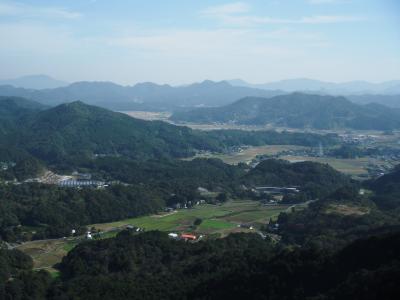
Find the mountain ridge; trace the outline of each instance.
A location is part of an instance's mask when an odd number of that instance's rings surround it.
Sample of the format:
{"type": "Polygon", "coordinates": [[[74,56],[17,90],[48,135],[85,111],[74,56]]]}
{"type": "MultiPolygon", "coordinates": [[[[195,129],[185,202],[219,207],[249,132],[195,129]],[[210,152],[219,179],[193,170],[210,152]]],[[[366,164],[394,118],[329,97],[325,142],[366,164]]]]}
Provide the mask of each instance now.
{"type": "Polygon", "coordinates": [[[62,103],[80,100],[88,104],[100,106],[115,110],[181,110],[189,107],[206,106],[219,106],[231,103],[240,98],[246,96],[258,96],[269,97],[283,93],[279,91],[270,91],[241,87],[234,87],[225,82],[204,81],[200,83],[195,83],[187,86],[173,87],[169,85],[160,85],[153,83],[139,83],[133,86],[123,86],[110,82],[76,82],[64,87],[53,89],[34,90],[30,89],[17,88],[10,86],[0,86],[0,95],[7,96],[18,96],[37,101],[44,104],[54,106],[62,103]]]}

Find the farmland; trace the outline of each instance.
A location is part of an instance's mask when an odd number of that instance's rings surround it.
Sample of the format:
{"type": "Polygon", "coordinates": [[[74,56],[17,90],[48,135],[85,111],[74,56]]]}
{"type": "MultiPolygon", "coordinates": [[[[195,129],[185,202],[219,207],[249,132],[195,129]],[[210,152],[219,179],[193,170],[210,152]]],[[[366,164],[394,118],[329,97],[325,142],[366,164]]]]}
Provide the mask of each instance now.
{"type": "MultiPolygon", "coordinates": [[[[264,206],[258,202],[254,201],[244,201],[230,201],[221,205],[213,205],[207,204],[198,206],[192,209],[184,209],[168,213],[140,217],[114,222],[88,225],[89,229],[93,227],[100,232],[99,237],[104,238],[108,238],[114,236],[121,230],[125,228],[129,225],[137,226],[146,230],[159,230],[169,232],[192,232],[196,234],[201,234],[210,235],[214,237],[222,237],[233,232],[248,232],[252,230],[241,228],[237,225],[244,223],[253,225],[256,228],[264,224],[271,218],[275,218],[279,213],[288,209],[288,206],[283,205],[271,206],[264,206]],[[200,225],[194,227],[193,222],[200,217],[202,221],[200,225]]],[[[25,243],[16,248],[33,257],[35,269],[46,269],[51,272],[57,272],[51,267],[57,263],[77,244],[82,241],[82,237],[74,238],[68,238],[33,241],[25,243]]]]}
{"type": "Polygon", "coordinates": [[[311,161],[328,164],[339,171],[352,176],[358,176],[364,174],[369,174],[365,168],[373,161],[376,163],[380,163],[379,161],[366,157],[362,158],[350,159],[344,159],[329,157],[314,157],[292,156],[283,156],[279,158],[293,162],[306,161],[311,161]]]}
{"type": "Polygon", "coordinates": [[[292,145],[266,145],[264,146],[260,146],[248,147],[243,149],[239,152],[234,152],[227,154],[211,153],[201,154],[196,156],[196,158],[216,158],[220,159],[226,163],[231,164],[237,164],[241,162],[249,162],[258,155],[275,155],[283,151],[294,150],[302,150],[309,149],[309,147],[300,146],[292,145]]]}
{"type": "Polygon", "coordinates": [[[256,226],[256,227],[266,223],[272,217],[276,216],[281,212],[287,209],[287,206],[264,206],[258,202],[254,201],[231,201],[221,205],[209,205],[211,204],[201,205],[192,209],[183,209],[175,212],[158,215],[139,217],[111,223],[94,224],[90,226],[102,231],[109,231],[129,225],[131,225],[149,230],[176,231],[189,231],[202,234],[213,233],[217,233],[222,236],[232,232],[237,231],[237,225],[244,223],[250,223],[256,226]],[[197,227],[193,227],[193,221],[198,218],[204,221],[197,227]]]}
{"type": "Polygon", "coordinates": [[[368,175],[367,167],[370,165],[383,166],[388,165],[388,162],[381,158],[363,157],[351,159],[339,158],[323,156],[323,157],[314,156],[290,155],[281,155],[279,153],[291,151],[295,153],[297,151],[309,150],[311,148],[308,147],[292,145],[266,145],[268,146],[247,147],[242,149],[241,151],[223,154],[217,153],[208,153],[200,154],[194,157],[211,158],[216,158],[220,159],[226,163],[235,165],[239,163],[249,163],[259,155],[263,155],[272,156],[281,159],[287,160],[291,162],[310,161],[326,164],[328,164],[337,170],[343,173],[351,176],[355,178],[368,175]]]}

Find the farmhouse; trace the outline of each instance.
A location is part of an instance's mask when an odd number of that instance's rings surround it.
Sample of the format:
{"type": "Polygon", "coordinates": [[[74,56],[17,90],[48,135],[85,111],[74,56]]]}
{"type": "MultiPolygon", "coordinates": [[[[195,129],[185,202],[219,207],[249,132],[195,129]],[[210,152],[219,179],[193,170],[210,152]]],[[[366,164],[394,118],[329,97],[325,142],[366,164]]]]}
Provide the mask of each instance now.
{"type": "Polygon", "coordinates": [[[181,234],[180,238],[187,241],[189,240],[193,240],[193,241],[197,239],[198,238],[194,235],[190,234],[181,234]]]}

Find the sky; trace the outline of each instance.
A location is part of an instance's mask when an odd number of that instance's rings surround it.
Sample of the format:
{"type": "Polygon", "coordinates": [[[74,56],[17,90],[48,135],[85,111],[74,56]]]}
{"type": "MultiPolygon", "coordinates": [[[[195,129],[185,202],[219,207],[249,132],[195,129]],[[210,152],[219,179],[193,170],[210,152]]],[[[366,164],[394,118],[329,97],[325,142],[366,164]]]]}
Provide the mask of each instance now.
{"type": "Polygon", "coordinates": [[[261,83],[292,78],[309,78],[337,82],[364,80],[375,82],[400,79],[400,0],[256,0],[252,1],[164,0],[155,1],[117,0],[22,0],[18,1],[0,0],[0,79],[36,74],[46,74],[58,79],[68,81],[111,81],[128,85],[148,81],[178,85],[210,79],[215,81],[240,78],[253,83],[261,83]]]}

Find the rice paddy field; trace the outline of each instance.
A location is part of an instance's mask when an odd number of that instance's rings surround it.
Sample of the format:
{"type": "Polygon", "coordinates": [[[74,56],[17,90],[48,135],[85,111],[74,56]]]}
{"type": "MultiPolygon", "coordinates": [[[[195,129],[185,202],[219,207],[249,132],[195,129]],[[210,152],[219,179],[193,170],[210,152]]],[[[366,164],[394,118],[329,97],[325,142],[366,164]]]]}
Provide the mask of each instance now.
{"type": "Polygon", "coordinates": [[[110,231],[130,225],[148,230],[156,230],[180,232],[183,231],[194,232],[203,234],[212,233],[218,233],[222,235],[237,231],[240,224],[247,223],[257,226],[264,224],[272,217],[276,217],[281,212],[286,210],[289,207],[285,205],[269,206],[265,206],[256,201],[230,201],[221,205],[213,205],[209,204],[201,205],[191,209],[183,209],[173,212],[149,216],[134,218],[116,222],[89,225],[101,231],[110,231]],[[202,219],[202,223],[198,226],[194,227],[193,222],[198,218],[202,219]]]}

